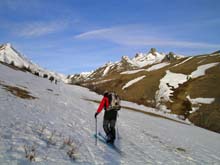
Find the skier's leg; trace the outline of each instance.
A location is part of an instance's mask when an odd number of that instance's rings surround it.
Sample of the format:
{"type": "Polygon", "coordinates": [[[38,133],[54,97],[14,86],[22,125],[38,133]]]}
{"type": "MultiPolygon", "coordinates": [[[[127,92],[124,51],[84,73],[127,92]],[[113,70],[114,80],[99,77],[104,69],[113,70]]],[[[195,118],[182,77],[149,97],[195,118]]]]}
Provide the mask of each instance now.
{"type": "Polygon", "coordinates": [[[110,130],[109,125],[110,121],[105,119],[103,121],[103,128],[107,136],[109,136],[110,132],[110,130]]]}
{"type": "Polygon", "coordinates": [[[111,120],[110,123],[110,132],[113,143],[114,141],[116,136],[115,135],[116,130],[115,132],[115,130],[116,120],[111,120]]]}

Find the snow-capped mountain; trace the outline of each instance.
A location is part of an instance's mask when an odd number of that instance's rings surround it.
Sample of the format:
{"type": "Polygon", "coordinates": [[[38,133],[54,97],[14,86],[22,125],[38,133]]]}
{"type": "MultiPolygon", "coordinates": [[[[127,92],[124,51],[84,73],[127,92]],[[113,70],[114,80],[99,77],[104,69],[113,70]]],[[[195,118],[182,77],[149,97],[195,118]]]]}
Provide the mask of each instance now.
{"type": "Polygon", "coordinates": [[[142,68],[155,64],[161,63],[163,61],[169,61],[177,59],[182,58],[182,56],[175,55],[174,53],[164,54],[166,53],[158,53],[155,48],[151,48],[151,50],[147,53],[138,53],[132,58],[127,57],[129,56],[122,56],[120,61],[118,62],[109,62],[94,71],[78,74],[72,75],[68,77],[70,83],[74,83],[73,84],[82,82],[89,81],[102,78],[114,72],[117,73],[124,71],[128,71],[142,68]]]}
{"type": "Polygon", "coordinates": [[[20,68],[24,67],[29,68],[27,67],[32,66],[34,65],[23,56],[12,47],[10,43],[6,43],[8,44],[4,44],[0,46],[0,61],[4,62],[8,64],[13,64],[18,67],[20,68]]]}
{"type": "Polygon", "coordinates": [[[146,67],[144,66],[150,65],[161,62],[165,57],[165,54],[161,53],[161,54],[157,52],[150,52],[146,54],[142,53],[137,53],[135,57],[131,59],[128,58],[130,57],[124,57],[123,59],[127,61],[127,63],[131,63],[130,64],[139,68],[146,67]]]}
{"type": "Polygon", "coordinates": [[[83,73],[73,75],[69,75],[67,78],[67,83],[72,83],[77,84],[77,82],[80,82],[85,80],[89,78],[88,77],[94,72],[81,72],[83,73]]]}
{"type": "Polygon", "coordinates": [[[0,61],[6,64],[8,64],[12,66],[14,66],[25,71],[27,71],[39,76],[48,78],[53,77],[58,80],[65,81],[66,81],[66,76],[64,75],[49,71],[45,69],[44,69],[36,64],[33,63],[26,58],[14,48],[13,47],[10,43],[5,44],[1,45],[0,46],[0,61]]]}
{"type": "Polygon", "coordinates": [[[111,62],[107,63],[93,72],[83,75],[79,74],[77,78],[73,76],[70,82],[86,87],[96,92],[101,94],[106,90],[113,90],[117,92],[122,99],[134,102],[155,108],[156,107],[161,112],[175,114],[180,118],[184,120],[188,120],[197,125],[220,133],[220,124],[218,116],[220,115],[219,107],[220,109],[219,99],[220,93],[217,89],[220,82],[219,68],[220,62],[220,55],[219,51],[209,54],[187,57],[176,55],[171,52],[167,54],[162,53],[158,53],[155,49],[151,49],[151,51],[147,53],[138,53],[135,57],[131,58],[127,56],[122,57],[121,61],[113,63],[111,62]]]}

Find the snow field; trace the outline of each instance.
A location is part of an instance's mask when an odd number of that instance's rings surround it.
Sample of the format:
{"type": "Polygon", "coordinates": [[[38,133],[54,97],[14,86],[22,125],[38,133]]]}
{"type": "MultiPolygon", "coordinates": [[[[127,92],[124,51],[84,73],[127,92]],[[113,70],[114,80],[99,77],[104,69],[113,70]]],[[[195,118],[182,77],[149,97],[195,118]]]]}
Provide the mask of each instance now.
{"type": "Polygon", "coordinates": [[[125,84],[122,88],[123,90],[127,88],[135,83],[136,83],[141,80],[145,78],[147,76],[143,75],[145,76],[138,77],[132,80],[125,84]]]}

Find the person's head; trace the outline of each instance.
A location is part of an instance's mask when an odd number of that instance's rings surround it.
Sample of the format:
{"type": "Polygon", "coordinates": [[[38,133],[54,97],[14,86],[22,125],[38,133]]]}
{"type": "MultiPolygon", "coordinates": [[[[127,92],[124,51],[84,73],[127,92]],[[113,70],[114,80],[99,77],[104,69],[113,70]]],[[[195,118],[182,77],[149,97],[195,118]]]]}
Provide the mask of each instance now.
{"type": "Polygon", "coordinates": [[[103,94],[103,96],[107,96],[109,92],[106,90],[105,90],[103,94]]]}

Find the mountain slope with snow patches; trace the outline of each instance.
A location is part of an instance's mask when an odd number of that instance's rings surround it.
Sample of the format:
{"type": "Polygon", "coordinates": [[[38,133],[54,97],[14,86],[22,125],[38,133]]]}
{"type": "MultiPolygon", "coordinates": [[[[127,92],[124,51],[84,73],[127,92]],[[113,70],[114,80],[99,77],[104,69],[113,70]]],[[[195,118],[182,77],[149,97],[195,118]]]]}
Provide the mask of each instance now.
{"type": "MultiPolygon", "coordinates": [[[[77,86],[68,85],[63,83],[54,84],[45,79],[33,75],[27,72],[22,72],[18,70],[14,70],[4,65],[0,64],[0,160],[0,164],[30,164],[30,158],[34,164],[220,164],[219,140],[220,135],[216,133],[191,125],[185,124],[132,111],[130,109],[122,108],[117,122],[117,132],[116,145],[124,154],[119,154],[115,150],[98,140],[97,145],[93,136],[95,132],[95,125],[94,114],[99,104],[88,100],[101,100],[101,96],[91,92],[87,89],[77,86]],[[33,97],[27,97],[28,95],[33,97]]],[[[143,109],[143,106],[127,102],[122,102],[123,106],[143,109]]],[[[98,117],[98,131],[103,132],[102,125],[103,112],[98,117]]],[[[146,110],[153,109],[145,107],[146,110]]]]}
{"type": "Polygon", "coordinates": [[[91,74],[85,79],[81,79],[77,84],[88,88],[98,93],[102,93],[106,90],[114,90],[125,100],[152,107],[166,113],[176,114],[180,118],[184,120],[188,120],[197,125],[220,133],[220,106],[219,101],[220,93],[217,89],[220,82],[220,78],[219,74],[220,56],[218,52],[214,54],[209,54],[187,57],[180,56],[182,57],[175,56],[172,52],[166,55],[155,52],[155,50],[151,50],[149,53],[145,54],[138,53],[133,59],[123,55],[121,62],[109,63],[99,68],[91,74]],[[191,101],[198,98],[208,99],[210,98],[215,100],[209,103],[196,103],[191,101]],[[146,77],[146,78],[139,80],[140,77],[146,77]]]}

